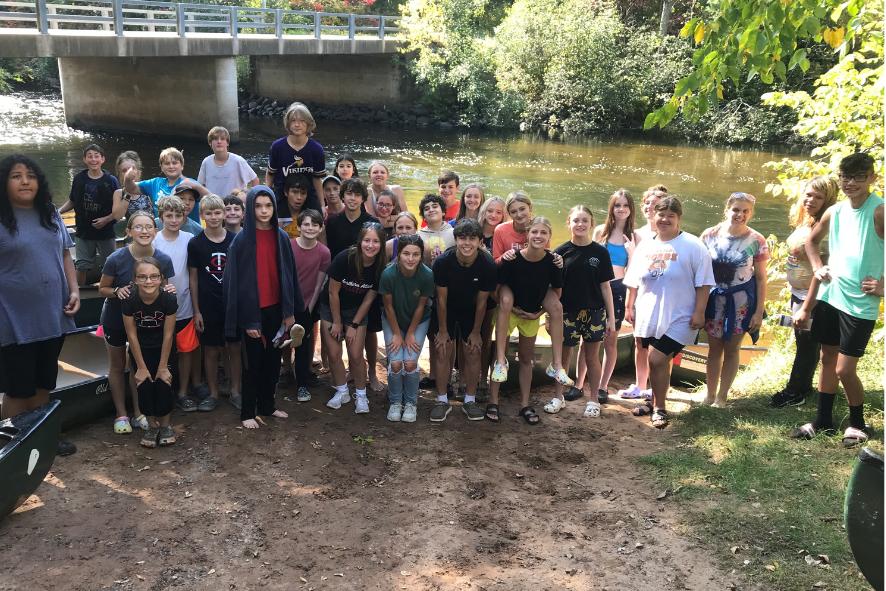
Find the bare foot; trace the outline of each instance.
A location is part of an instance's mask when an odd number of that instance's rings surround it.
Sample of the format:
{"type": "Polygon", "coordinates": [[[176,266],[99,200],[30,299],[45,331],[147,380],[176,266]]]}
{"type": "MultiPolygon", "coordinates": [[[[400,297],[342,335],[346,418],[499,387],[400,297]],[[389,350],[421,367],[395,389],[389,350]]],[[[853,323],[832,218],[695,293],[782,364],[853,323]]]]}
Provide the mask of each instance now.
{"type": "Polygon", "coordinates": [[[714,408],[725,408],[726,406],[726,398],[723,398],[717,397],[713,403],[710,405],[714,408]]]}
{"type": "Polygon", "coordinates": [[[253,419],[250,419],[242,421],[243,428],[244,427],[248,429],[257,429],[259,428],[259,424],[253,419]]]}
{"type": "Polygon", "coordinates": [[[373,376],[369,376],[368,383],[371,390],[378,392],[383,391],[385,387],[374,374],[373,376]]]}
{"type": "Polygon", "coordinates": [[[279,410],[275,410],[275,412],[271,415],[280,418],[288,418],[289,415],[283,411],[279,410]]]}
{"type": "Polygon", "coordinates": [[[706,396],[704,400],[703,400],[701,404],[705,406],[713,406],[716,399],[712,396],[706,396]]]}

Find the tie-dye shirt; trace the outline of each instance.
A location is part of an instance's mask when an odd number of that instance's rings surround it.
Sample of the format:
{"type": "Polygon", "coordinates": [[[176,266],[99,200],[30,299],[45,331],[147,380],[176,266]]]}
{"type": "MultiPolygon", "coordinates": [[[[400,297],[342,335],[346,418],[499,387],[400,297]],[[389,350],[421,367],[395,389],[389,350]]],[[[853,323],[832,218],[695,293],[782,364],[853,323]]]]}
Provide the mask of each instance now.
{"type": "Polygon", "coordinates": [[[742,284],[750,280],[754,274],[754,262],[768,260],[769,253],[765,238],[759,233],[749,228],[744,234],[734,237],[729,235],[725,225],[718,225],[704,231],[701,236],[702,241],[708,249],[711,255],[714,275],[717,287],[725,289],[742,284]]]}

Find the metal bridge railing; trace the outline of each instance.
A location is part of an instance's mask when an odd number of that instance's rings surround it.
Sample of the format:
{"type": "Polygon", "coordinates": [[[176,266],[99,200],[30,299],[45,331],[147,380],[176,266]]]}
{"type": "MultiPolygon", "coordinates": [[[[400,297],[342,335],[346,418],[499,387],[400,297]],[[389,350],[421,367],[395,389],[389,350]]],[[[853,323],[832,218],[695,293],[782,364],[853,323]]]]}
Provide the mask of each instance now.
{"type": "Polygon", "coordinates": [[[135,0],[68,0],[64,3],[36,0],[32,2],[16,0],[0,0],[0,28],[36,28],[37,33],[48,34],[53,30],[90,30],[114,32],[120,37],[129,32],[174,33],[183,38],[189,33],[213,33],[235,37],[242,35],[272,35],[278,38],[307,38],[338,37],[376,39],[384,39],[390,34],[396,37],[400,29],[392,25],[400,16],[354,14],[300,11],[290,10],[135,0]]]}

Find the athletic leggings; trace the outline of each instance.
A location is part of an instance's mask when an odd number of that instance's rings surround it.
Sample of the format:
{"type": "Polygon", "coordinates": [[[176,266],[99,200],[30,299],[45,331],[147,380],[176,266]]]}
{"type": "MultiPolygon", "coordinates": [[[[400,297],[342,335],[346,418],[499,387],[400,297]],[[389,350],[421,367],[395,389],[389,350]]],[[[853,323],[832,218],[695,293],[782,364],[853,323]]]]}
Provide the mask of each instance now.
{"type": "MultiPolygon", "coordinates": [[[[175,395],[172,387],[161,380],[155,379],[159,366],[162,348],[142,348],[141,353],[146,367],[151,377],[137,387],[138,401],[141,412],[146,416],[163,417],[171,413],[174,405],[175,395]]],[[[167,363],[167,368],[177,368],[175,345],[174,342],[167,363]]],[[[130,350],[131,366],[131,371],[135,371],[138,367],[130,350]]],[[[170,373],[174,373],[171,369],[170,373]]]]}
{"type": "MultiPolygon", "coordinates": [[[[789,392],[797,394],[805,393],[813,389],[813,378],[820,359],[820,344],[812,339],[810,330],[795,330],[796,346],[796,353],[789,381],[785,389],[789,392]]],[[[798,311],[805,301],[791,295],[792,312],[798,311]]],[[[810,322],[814,321],[814,314],[810,317],[810,322]]]]}
{"type": "Polygon", "coordinates": [[[279,304],[261,308],[261,338],[252,338],[243,330],[242,362],[243,368],[241,420],[255,419],[256,415],[270,416],[275,412],[274,399],[276,385],[279,378],[281,359],[281,350],[273,346],[272,342],[282,324],[282,308],[279,304]]]}

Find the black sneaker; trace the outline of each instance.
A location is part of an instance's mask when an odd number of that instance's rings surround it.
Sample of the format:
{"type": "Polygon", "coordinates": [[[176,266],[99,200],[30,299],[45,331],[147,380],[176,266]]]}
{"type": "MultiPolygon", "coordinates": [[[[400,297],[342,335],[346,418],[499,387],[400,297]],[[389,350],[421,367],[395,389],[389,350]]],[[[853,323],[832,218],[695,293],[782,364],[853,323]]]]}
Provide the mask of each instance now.
{"type": "Polygon", "coordinates": [[[456,393],[454,388],[451,383],[447,383],[446,390],[447,398],[452,399],[456,399],[456,393]]]}
{"type": "Polygon", "coordinates": [[[608,392],[607,390],[599,389],[598,390],[598,399],[599,403],[604,404],[608,402],[608,396],[609,398],[608,392]]]}
{"type": "MultiPolygon", "coordinates": [[[[465,400],[466,392],[466,386],[460,386],[457,391],[455,395],[455,399],[462,402],[465,400]]],[[[448,396],[450,388],[448,386],[447,391],[448,396]]]]}
{"type": "Polygon", "coordinates": [[[788,406],[799,406],[805,404],[806,400],[806,393],[795,394],[786,390],[782,390],[771,397],[770,405],[775,408],[782,408],[788,406]]]}
{"type": "Polygon", "coordinates": [[[176,405],[182,410],[186,412],[192,412],[197,410],[197,403],[192,399],[188,396],[187,396],[177,398],[176,405]]]}
{"type": "Polygon", "coordinates": [[[281,387],[289,387],[295,385],[295,377],[293,372],[288,371],[282,373],[279,377],[277,385],[281,387]]]}
{"type": "Polygon", "coordinates": [[[190,396],[194,399],[201,401],[209,397],[211,397],[211,393],[207,385],[203,383],[197,386],[192,386],[190,392],[190,396]]]}
{"type": "Polygon", "coordinates": [[[317,374],[313,372],[309,372],[306,381],[305,379],[305,384],[299,384],[299,386],[310,387],[315,387],[320,386],[320,382],[317,374]]]}
{"type": "Polygon", "coordinates": [[[419,388],[424,390],[428,390],[436,388],[436,381],[428,377],[425,377],[420,380],[419,384],[419,388]]]}

